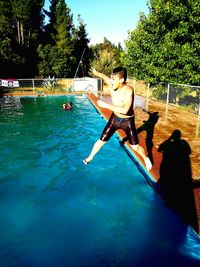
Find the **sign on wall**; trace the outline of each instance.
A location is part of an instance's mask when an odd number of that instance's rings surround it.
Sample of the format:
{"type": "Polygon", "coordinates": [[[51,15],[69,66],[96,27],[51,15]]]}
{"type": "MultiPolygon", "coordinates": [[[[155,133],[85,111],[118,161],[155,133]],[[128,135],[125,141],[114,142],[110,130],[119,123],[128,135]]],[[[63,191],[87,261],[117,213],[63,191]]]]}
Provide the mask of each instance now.
{"type": "Polygon", "coordinates": [[[97,92],[98,90],[98,80],[94,78],[77,78],[73,80],[73,86],[75,91],[93,91],[97,92]]]}
{"type": "Polygon", "coordinates": [[[5,87],[19,87],[19,81],[12,79],[0,79],[0,86],[5,87]]]}

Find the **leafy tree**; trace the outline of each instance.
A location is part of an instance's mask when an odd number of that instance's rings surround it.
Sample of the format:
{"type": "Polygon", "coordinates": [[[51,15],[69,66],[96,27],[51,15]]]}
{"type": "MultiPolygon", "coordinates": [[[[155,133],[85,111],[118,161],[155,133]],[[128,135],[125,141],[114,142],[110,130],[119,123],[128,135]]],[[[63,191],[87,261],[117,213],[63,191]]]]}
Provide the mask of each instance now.
{"type": "MultiPolygon", "coordinates": [[[[55,21],[53,25],[54,32],[52,32],[53,34],[51,35],[53,42],[51,42],[45,46],[39,45],[38,52],[41,59],[39,65],[39,71],[41,75],[47,72],[47,70],[44,71],[43,67],[48,65],[48,71],[47,75],[53,74],[51,75],[58,77],[71,77],[73,69],[72,67],[75,61],[73,54],[73,47],[72,34],[74,29],[72,16],[71,11],[67,6],[64,0],[59,0],[56,4],[55,0],[50,3],[54,5],[57,4],[55,8],[55,21]]],[[[45,28],[48,29],[48,27],[45,28]]]]}
{"type": "Polygon", "coordinates": [[[78,25],[76,29],[73,24],[73,17],[70,10],[64,0],[50,0],[50,11],[43,10],[44,0],[0,0],[0,36],[1,40],[0,47],[0,66],[4,71],[1,77],[33,77],[39,74],[43,76],[74,77],[78,66],[78,76],[87,76],[91,64],[96,64],[99,70],[109,73],[113,67],[121,64],[121,55],[123,51],[120,45],[116,46],[106,39],[102,43],[90,48],[88,45],[89,41],[86,30],[86,26],[80,16],[78,16],[78,25]],[[44,27],[44,14],[49,17],[49,22],[44,27]]]}
{"type": "Polygon", "coordinates": [[[171,0],[167,1],[161,0],[149,0],[149,13],[148,17],[143,14],[140,15],[140,20],[135,30],[129,33],[129,37],[126,42],[125,55],[124,60],[132,75],[139,79],[145,79],[151,82],[159,82],[157,81],[168,82],[196,84],[199,84],[200,75],[198,70],[200,51],[199,47],[200,35],[200,6],[198,2],[194,0],[171,0]]]}
{"type": "Polygon", "coordinates": [[[111,43],[108,39],[104,38],[104,39],[103,43],[97,44],[93,46],[91,46],[92,53],[91,62],[91,67],[93,67],[97,69],[97,70],[106,74],[106,75],[110,75],[110,74],[115,67],[121,65],[121,59],[122,47],[119,45],[118,47],[111,43]]]}
{"type": "Polygon", "coordinates": [[[39,43],[40,38],[43,19],[42,7],[44,3],[44,0],[26,0],[18,0],[6,1],[2,0],[0,3],[1,16],[0,21],[0,36],[2,41],[0,45],[0,51],[1,63],[0,64],[3,70],[3,76],[6,77],[10,76],[15,77],[21,77],[34,76],[37,71],[36,68],[37,55],[36,50],[39,43]]]}
{"type": "Polygon", "coordinates": [[[17,39],[19,44],[25,44],[26,47],[31,46],[32,42],[33,41],[39,43],[39,39],[41,36],[43,24],[44,15],[42,11],[42,8],[44,4],[44,0],[13,0],[12,3],[12,9],[14,21],[14,25],[12,25],[16,28],[17,34],[17,39]]]}
{"type": "Polygon", "coordinates": [[[25,53],[27,60],[26,68],[28,69],[29,66],[29,75],[33,76],[38,75],[37,65],[38,59],[37,49],[41,41],[42,35],[42,30],[44,26],[44,22],[43,21],[44,17],[43,10],[42,8],[44,4],[44,0],[30,0],[30,4],[31,10],[30,17],[28,23],[27,30],[28,36],[27,45],[25,49],[25,53]]]}
{"type": "Polygon", "coordinates": [[[3,78],[10,77],[14,77],[14,71],[13,73],[14,66],[15,64],[19,64],[20,60],[20,56],[16,53],[16,45],[13,26],[12,11],[12,4],[10,0],[9,1],[5,0],[6,1],[2,0],[0,2],[0,40],[1,38],[0,47],[0,69],[2,70],[1,77],[3,78]]]}
{"type": "Polygon", "coordinates": [[[37,49],[40,60],[41,59],[38,64],[39,73],[42,77],[53,76],[55,75],[54,70],[53,72],[52,66],[54,66],[56,62],[56,60],[54,52],[55,49],[54,48],[52,45],[48,44],[44,46],[41,43],[37,49]]]}
{"type": "Polygon", "coordinates": [[[1,0],[0,3],[0,36],[2,41],[5,38],[11,38],[13,34],[12,23],[12,5],[11,0],[1,0]]]}

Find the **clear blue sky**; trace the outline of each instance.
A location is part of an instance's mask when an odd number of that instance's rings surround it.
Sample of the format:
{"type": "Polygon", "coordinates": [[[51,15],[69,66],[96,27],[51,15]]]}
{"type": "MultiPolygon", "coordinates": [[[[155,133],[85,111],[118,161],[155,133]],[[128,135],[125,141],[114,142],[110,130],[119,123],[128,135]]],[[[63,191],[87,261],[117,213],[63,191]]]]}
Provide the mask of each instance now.
{"type": "MultiPolygon", "coordinates": [[[[128,36],[128,31],[135,29],[138,21],[140,12],[145,12],[143,13],[148,14],[147,0],[83,0],[66,0],[67,6],[71,9],[71,13],[73,16],[73,21],[76,26],[77,24],[77,15],[80,14],[83,20],[86,25],[86,31],[90,40],[90,44],[94,44],[102,42],[104,37],[105,37],[113,43],[117,45],[119,41],[123,45],[125,40],[128,36]]],[[[49,4],[49,0],[45,0],[45,8],[47,8],[49,4]]]]}

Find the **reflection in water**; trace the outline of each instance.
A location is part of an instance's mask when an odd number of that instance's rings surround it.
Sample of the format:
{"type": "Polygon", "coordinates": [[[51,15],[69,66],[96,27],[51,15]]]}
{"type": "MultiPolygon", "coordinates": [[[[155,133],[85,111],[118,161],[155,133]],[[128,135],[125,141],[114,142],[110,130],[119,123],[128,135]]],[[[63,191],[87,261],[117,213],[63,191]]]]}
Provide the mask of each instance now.
{"type": "Polygon", "coordinates": [[[0,98],[0,109],[4,110],[5,112],[5,109],[16,108],[22,108],[22,106],[21,102],[20,97],[15,97],[3,96],[5,97],[0,98]]]}

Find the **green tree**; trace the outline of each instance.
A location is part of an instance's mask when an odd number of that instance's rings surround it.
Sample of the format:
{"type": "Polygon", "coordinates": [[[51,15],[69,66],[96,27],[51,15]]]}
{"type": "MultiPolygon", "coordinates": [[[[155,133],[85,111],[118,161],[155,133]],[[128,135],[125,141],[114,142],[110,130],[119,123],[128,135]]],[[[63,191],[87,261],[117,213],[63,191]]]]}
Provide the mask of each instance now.
{"type": "Polygon", "coordinates": [[[44,0],[13,0],[12,3],[13,20],[15,29],[16,29],[16,34],[17,40],[19,44],[22,44],[28,47],[32,44],[32,41],[37,42],[38,45],[41,36],[43,25],[44,14],[42,9],[44,4],[44,0]]]}
{"type": "Polygon", "coordinates": [[[113,69],[114,68],[120,65],[121,65],[121,54],[123,50],[121,46],[120,45],[116,46],[107,39],[105,37],[102,43],[91,46],[92,53],[91,60],[91,67],[93,67],[97,69],[99,71],[106,74],[106,75],[110,75],[113,69]]]}
{"type": "Polygon", "coordinates": [[[55,75],[55,73],[53,70],[52,65],[53,67],[56,63],[55,52],[56,47],[49,44],[48,44],[44,46],[41,44],[40,44],[37,51],[38,51],[39,58],[41,59],[38,64],[38,67],[40,76],[44,77],[51,76],[51,77],[55,75]]]}
{"type": "Polygon", "coordinates": [[[1,65],[3,72],[3,76],[24,77],[28,77],[36,75],[36,67],[37,55],[36,50],[39,43],[41,33],[42,29],[43,18],[42,7],[44,3],[44,0],[26,0],[20,0],[6,1],[2,0],[0,3],[1,16],[0,21],[0,36],[2,41],[0,45],[1,65]]]}
{"type": "Polygon", "coordinates": [[[77,77],[81,77],[88,76],[88,72],[90,67],[89,63],[90,55],[90,50],[88,45],[89,41],[88,37],[87,39],[86,25],[81,18],[80,14],[79,16],[78,14],[78,27],[74,29],[73,37],[74,47],[74,56],[76,60],[74,67],[74,75],[77,77]]]}
{"type": "Polygon", "coordinates": [[[10,0],[9,1],[5,0],[1,0],[0,3],[0,40],[1,38],[0,47],[0,69],[2,70],[1,75],[2,78],[10,77],[14,77],[15,75],[14,68],[15,64],[19,64],[20,60],[20,56],[17,53],[17,48],[16,50],[17,45],[15,39],[13,24],[12,8],[12,4],[10,0]]]}
{"type": "Polygon", "coordinates": [[[149,12],[148,16],[141,14],[139,22],[136,29],[129,33],[129,37],[126,42],[125,55],[124,60],[132,75],[139,79],[145,79],[155,83],[156,81],[181,83],[198,84],[199,83],[200,75],[198,70],[200,55],[199,43],[200,39],[200,4],[194,0],[171,0],[167,1],[161,0],[160,1],[152,0],[149,3],[149,12]]]}
{"type": "Polygon", "coordinates": [[[56,43],[56,37],[57,33],[56,24],[56,10],[59,0],[49,0],[50,4],[49,11],[44,10],[45,15],[48,17],[48,22],[44,27],[44,44],[48,44],[55,45],[56,43]]]}
{"type": "MultiPolygon", "coordinates": [[[[73,51],[74,49],[72,37],[74,27],[73,22],[73,18],[71,14],[71,11],[66,4],[64,0],[58,0],[56,7],[54,29],[54,34],[52,36],[53,43],[45,45],[41,45],[38,47],[38,51],[40,58],[39,67],[39,71],[40,75],[44,75],[44,73],[48,75],[52,74],[53,76],[60,77],[70,77],[73,73],[73,65],[75,62],[75,58],[73,55],[73,51]],[[47,70],[42,69],[46,66],[48,66],[47,70]],[[48,74],[47,72],[48,69],[48,74]]],[[[55,4],[55,0],[50,3],[55,4]]]]}
{"type": "Polygon", "coordinates": [[[57,7],[56,14],[56,28],[58,33],[56,36],[56,45],[58,49],[58,59],[57,57],[58,66],[54,66],[54,70],[55,69],[60,71],[56,71],[58,77],[68,77],[72,75],[72,65],[75,60],[75,59],[72,54],[73,53],[73,49],[72,34],[74,25],[73,24],[73,17],[70,9],[66,4],[64,0],[60,0],[57,7]]]}

